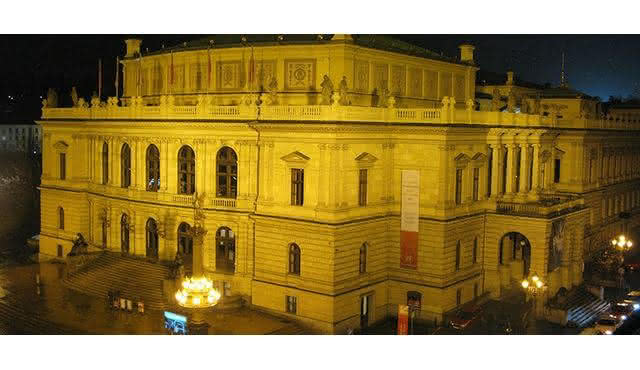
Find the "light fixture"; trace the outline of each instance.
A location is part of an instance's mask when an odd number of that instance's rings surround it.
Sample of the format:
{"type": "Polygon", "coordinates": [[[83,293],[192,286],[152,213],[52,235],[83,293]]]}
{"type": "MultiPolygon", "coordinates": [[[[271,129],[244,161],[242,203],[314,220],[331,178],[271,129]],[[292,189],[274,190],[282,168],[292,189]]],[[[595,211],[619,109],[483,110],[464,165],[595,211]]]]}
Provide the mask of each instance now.
{"type": "Polygon", "coordinates": [[[188,308],[206,308],[216,305],[221,296],[217,290],[213,288],[213,282],[206,277],[203,276],[198,278],[194,278],[190,277],[186,278],[182,281],[182,289],[176,293],[175,298],[180,306],[188,308]]]}

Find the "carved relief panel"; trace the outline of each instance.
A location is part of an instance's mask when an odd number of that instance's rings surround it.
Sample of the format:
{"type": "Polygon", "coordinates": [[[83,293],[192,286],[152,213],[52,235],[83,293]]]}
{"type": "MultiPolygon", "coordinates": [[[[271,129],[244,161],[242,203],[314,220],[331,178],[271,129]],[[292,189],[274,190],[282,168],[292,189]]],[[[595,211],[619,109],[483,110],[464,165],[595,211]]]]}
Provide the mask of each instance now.
{"type": "Polygon", "coordinates": [[[184,91],[185,85],[185,67],[184,63],[179,65],[174,66],[174,86],[173,84],[174,91],[184,91]]]}
{"type": "Polygon", "coordinates": [[[200,63],[191,63],[189,70],[190,72],[190,90],[195,91],[202,91],[205,85],[206,81],[206,76],[202,75],[207,73],[205,69],[203,74],[203,67],[200,63]]]}
{"type": "Polygon", "coordinates": [[[452,74],[449,72],[440,72],[439,75],[439,84],[440,90],[437,98],[441,98],[445,96],[452,96],[452,74]]]}
{"type": "Polygon", "coordinates": [[[217,88],[220,90],[236,90],[241,88],[241,61],[226,61],[224,62],[217,62],[217,88]]]}
{"type": "Polygon", "coordinates": [[[315,89],[315,59],[301,59],[299,60],[285,60],[285,66],[286,84],[285,88],[289,90],[311,90],[315,89]]]}
{"type": "Polygon", "coordinates": [[[378,95],[383,87],[388,89],[388,82],[389,78],[388,73],[388,64],[375,64],[374,84],[374,88],[378,90],[378,95]]]}
{"type": "Polygon", "coordinates": [[[369,62],[356,60],[354,63],[354,74],[355,78],[354,85],[354,91],[361,92],[365,93],[369,91],[369,62]]]}
{"type": "Polygon", "coordinates": [[[460,102],[465,100],[465,77],[462,75],[455,75],[454,78],[454,96],[456,100],[456,101],[460,102]]]}
{"type": "Polygon", "coordinates": [[[424,74],[424,80],[425,78],[424,87],[424,96],[431,99],[438,99],[438,93],[437,89],[438,85],[438,77],[437,72],[428,70],[426,70],[424,74]]]}
{"type": "Polygon", "coordinates": [[[394,96],[405,96],[406,76],[406,70],[404,66],[398,65],[394,65],[392,67],[391,90],[394,96]]]}
{"type": "Polygon", "coordinates": [[[415,97],[422,97],[422,84],[423,78],[422,71],[417,68],[409,68],[409,95],[415,97]]]}
{"type": "Polygon", "coordinates": [[[266,90],[269,84],[274,76],[277,80],[276,71],[276,60],[268,60],[264,61],[256,62],[255,67],[255,75],[257,79],[258,83],[262,90],[266,90]]]}

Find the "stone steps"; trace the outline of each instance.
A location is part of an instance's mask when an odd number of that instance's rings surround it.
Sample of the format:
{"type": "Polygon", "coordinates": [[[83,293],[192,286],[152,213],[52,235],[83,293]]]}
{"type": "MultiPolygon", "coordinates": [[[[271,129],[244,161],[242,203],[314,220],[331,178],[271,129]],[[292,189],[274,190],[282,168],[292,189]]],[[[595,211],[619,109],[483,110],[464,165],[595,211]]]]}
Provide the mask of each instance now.
{"type": "Polygon", "coordinates": [[[121,296],[134,301],[141,299],[145,304],[145,309],[164,310],[167,306],[163,291],[162,281],[169,275],[169,267],[141,260],[120,256],[116,254],[105,253],[81,269],[64,278],[63,283],[71,289],[90,295],[105,299],[109,291],[120,291],[121,296]]]}
{"type": "Polygon", "coordinates": [[[610,307],[610,303],[599,299],[582,288],[577,288],[570,296],[567,303],[568,310],[567,319],[575,323],[580,327],[585,327],[589,325],[603,313],[607,311],[610,307]]]}
{"type": "Polygon", "coordinates": [[[34,334],[43,335],[66,334],[82,334],[82,332],[62,327],[61,326],[42,319],[38,312],[34,312],[23,305],[24,302],[18,302],[5,298],[0,301],[0,334],[34,334]]]}

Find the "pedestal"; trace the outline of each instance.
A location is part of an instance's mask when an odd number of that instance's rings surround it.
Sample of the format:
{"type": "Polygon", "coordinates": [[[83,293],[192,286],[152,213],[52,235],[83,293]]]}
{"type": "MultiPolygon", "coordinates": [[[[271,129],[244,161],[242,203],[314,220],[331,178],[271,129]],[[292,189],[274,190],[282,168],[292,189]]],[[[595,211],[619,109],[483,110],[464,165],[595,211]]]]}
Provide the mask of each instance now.
{"type": "Polygon", "coordinates": [[[204,313],[199,309],[194,309],[189,322],[188,326],[190,335],[209,335],[209,329],[210,325],[205,321],[204,317],[204,313]]]}

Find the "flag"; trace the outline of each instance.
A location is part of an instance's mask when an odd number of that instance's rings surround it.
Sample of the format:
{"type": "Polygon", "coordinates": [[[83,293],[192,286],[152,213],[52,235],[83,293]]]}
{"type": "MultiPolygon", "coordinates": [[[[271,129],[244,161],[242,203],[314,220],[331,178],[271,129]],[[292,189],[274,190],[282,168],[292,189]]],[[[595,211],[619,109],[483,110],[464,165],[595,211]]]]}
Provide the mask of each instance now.
{"type": "Polygon", "coordinates": [[[120,97],[119,96],[119,58],[117,55],[116,60],[116,67],[115,82],[116,98],[120,97]]]}
{"type": "Polygon", "coordinates": [[[170,66],[169,77],[170,91],[172,92],[174,76],[173,67],[173,52],[171,52],[170,59],[170,66]]]}
{"type": "Polygon", "coordinates": [[[254,87],[255,79],[255,66],[253,48],[252,46],[251,53],[251,54],[249,62],[249,85],[250,89],[254,87]]]}
{"type": "Polygon", "coordinates": [[[98,68],[98,97],[101,97],[102,87],[102,68],[101,59],[99,59],[98,68]]]}
{"type": "Polygon", "coordinates": [[[141,90],[141,80],[142,76],[141,63],[141,59],[139,54],[138,59],[138,70],[136,86],[136,92],[137,92],[136,96],[140,96],[141,90]]]}

